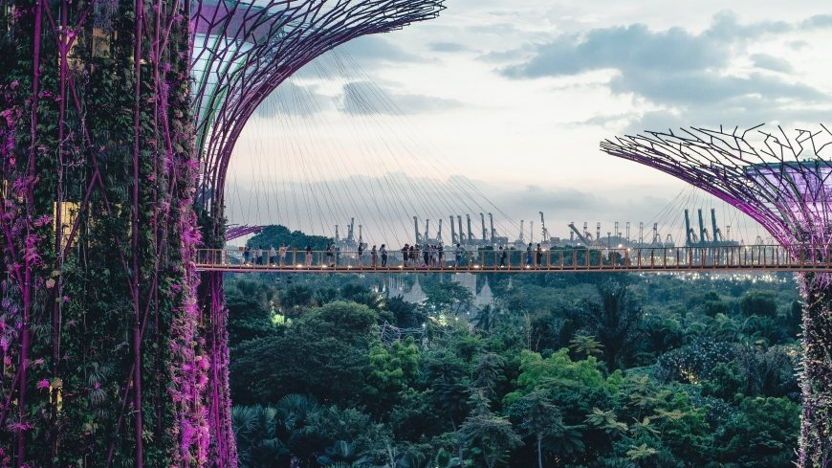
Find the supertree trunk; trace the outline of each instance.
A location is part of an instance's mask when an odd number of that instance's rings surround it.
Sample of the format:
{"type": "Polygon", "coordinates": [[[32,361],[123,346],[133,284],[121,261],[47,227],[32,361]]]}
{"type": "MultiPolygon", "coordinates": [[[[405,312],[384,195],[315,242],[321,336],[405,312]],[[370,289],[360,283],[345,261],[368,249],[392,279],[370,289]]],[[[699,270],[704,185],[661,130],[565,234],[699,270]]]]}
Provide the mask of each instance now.
{"type": "Polygon", "coordinates": [[[209,381],[207,394],[208,420],[211,429],[209,451],[209,458],[213,467],[237,467],[236,443],[231,422],[231,403],[229,387],[229,358],[227,320],[227,309],[224,302],[223,275],[219,272],[203,273],[200,290],[201,303],[207,305],[203,315],[209,317],[209,328],[206,332],[206,346],[210,361],[209,381]]]}
{"type": "Polygon", "coordinates": [[[797,275],[804,303],[802,323],[803,358],[800,371],[803,406],[800,436],[799,466],[804,467],[820,466],[825,467],[830,465],[830,452],[832,452],[832,273],[806,273],[797,275]]]}

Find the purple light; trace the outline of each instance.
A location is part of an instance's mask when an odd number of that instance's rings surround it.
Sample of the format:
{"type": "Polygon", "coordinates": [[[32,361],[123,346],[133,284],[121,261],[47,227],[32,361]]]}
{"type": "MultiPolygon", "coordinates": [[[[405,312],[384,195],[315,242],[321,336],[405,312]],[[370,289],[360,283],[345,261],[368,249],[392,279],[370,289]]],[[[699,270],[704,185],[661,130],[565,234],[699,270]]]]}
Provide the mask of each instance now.
{"type": "Polygon", "coordinates": [[[742,131],[736,129],[730,132],[698,128],[682,129],[678,132],[648,132],[638,135],[620,137],[602,142],[601,149],[609,154],[652,167],[681,179],[731,204],[757,221],[783,245],[798,254],[801,247],[806,246],[827,248],[830,244],[830,204],[828,179],[832,170],[826,153],[832,153],[832,133],[822,125],[820,131],[796,130],[791,137],[779,128],[770,132],[759,126],[742,131]]]}
{"type": "Polygon", "coordinates": [[[231,226],[226,229],[225,238],[226,241],[230,241],[250,234],[254,234],[259,233],[263,230],[263,226],[253,226],[244,225],[240,226],[231,226]]]}

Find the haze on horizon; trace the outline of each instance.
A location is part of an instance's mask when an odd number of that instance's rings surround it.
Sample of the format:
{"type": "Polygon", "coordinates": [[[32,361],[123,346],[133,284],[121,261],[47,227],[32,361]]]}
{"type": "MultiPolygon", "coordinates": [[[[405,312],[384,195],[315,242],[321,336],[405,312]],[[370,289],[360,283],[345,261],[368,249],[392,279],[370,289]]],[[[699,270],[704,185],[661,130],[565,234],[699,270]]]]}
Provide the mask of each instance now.
{"type": "MultiPolygon", "coordinates": [[[[765,123],[790,129],[818,125],[832,112],[832,71],[824,45],[832,41],[832,8],[827,1],[809,0],[766,6],[747,0],[733,2],[730,10],[715,0],[678,2],[671,10],[660,0],[621,3],[610,0],[587,2],[539,0],[448,0],[440,18],[389,34],[358,39],[311,63],[267,100],[245,130],[232,159],[228,189],[228,210],[230,223],[279,223],[331,236],[332,223],[344,224],[349,216],[361,216],[363,225],[396,224],[385,229],[409,233],[411,215],[443,217],[454,204],[452,189],[441,189],[465,179],[492,203],[502,234],[515,238],[519,219],[536,219],[538,210],[545,211],[551,232],[566,236],[566,222],[605,221],[604,232],[613,221],[678,223],[680,199],[694,207],[717,207],[723,222],[755,230],[753,224],[718,202],[659,172],[602,154],[597,147],[602,139],[624,133],[689,125],[745,127],[765,123]],[[417,186],[402,199],[419,201],[428,215],[394,203],[375,203],[384,194],[363,189],[380,180],[417,186]]],[[[375,238],[391,238],[377,228],[375,238]]]]}

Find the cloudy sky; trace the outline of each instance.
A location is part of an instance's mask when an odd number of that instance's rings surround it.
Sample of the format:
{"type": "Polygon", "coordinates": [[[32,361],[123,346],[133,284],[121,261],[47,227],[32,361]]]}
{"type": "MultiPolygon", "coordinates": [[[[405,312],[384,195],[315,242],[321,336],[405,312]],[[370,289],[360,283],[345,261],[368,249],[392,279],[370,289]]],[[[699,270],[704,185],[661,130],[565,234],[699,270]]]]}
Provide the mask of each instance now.
{"type": "Polygon", "coordinates": [[[624,2],[616,0],[447,0],[447,10],[437,19],[388,34],[355,40],[306,67],[269,98],[245,131],[232,162],[229,208],[231,222],[265,223],[273,220],[322,233],[353,215],[377,237],[390,237],[397,227],[380,228],[382,224],[409,226],[411,216],[432,217],[493,211],[503,233],[514,238],[518,220],[535,218],[539,209],[546,212],[551,231],[564,235],[569,221],[611,224],[615,221],[678,223],[680,204],[719,208],[727,223],[736,215],[661,173],[599,153],[600,140],[623,133],[688,125],[751,126],[762,122],[796,129],[828,121],[832,111],[832,65],[827,46],[832,40],[832,6],[828,0],[797,0],[790,2],[730,1],[688,1],[644,0],[624,2]]]}

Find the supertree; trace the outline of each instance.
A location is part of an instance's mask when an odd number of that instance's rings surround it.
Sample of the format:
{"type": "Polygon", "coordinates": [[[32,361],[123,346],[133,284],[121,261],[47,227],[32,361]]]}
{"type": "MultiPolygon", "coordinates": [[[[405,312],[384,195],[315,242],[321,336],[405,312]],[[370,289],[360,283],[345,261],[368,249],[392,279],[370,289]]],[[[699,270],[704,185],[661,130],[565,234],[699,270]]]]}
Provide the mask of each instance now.
{"type": "MultiPolygon", "coordinates": [[[[675,131],[654,131],[602,141],[601,149],[608,154],[640,163],[672,175],[725,201],[758,222],[798,261],[807,263],[829,261],[832,238],[832,133],[824,124],[813,130],[798,129],[791,132],[759,125],[748,129],[724,129],[688,128],[675,131]]],[[[796,275],[804,301],[802,338],[803,355],[800,373],[803,405],[798,462],[800,466],[828,466],[832,449],[832,272],[804,272],[796,275]]]]}
{"type": "MultiPolygon", "coordinates": [[[[435,17],[443,7],[442,0],[293,0],[241,1],[230,2],[202,0],[191,5],[191,74],[194,80],[192,111],[194,115],[196,136],[195,155],[200,163],[196,208],[202,222],[203,241],[207,247],[220,248],[225,240],[223,206],[226,174],[235,144],[248,120],[261,102],[284,81],[308,62],[339,45],[363,35],[386,32],[400,28],[411,23],[435,17]]],[[[224,304],[221,273],[204,273],[200,285],[200,303],[210,329],[206,331],[206,343],[210,359],[208,390],[208,415],[211,434],[210,457],[223,467],[235,464],[234,442],[230,419],[230,401],[228,380],[227,313],[224,304]]]]}
{"type": "Polygon", "coordinates": [[[45,1],[16,0],[0,3],[0,96],[3,144],[0,148],[0,236],[3,253],[0,322],[3,369],[0,380],[0,465],[63,466],[85,460],[103,465],[132,458],[137,466],[205,462],[208,438],[198,431],[206,426],[202,396],[206,363],[199,348],[193,250],[198,240],[193,205],[197,164],[193,157],[193,133],[190,115],[189,36],[186,4],[156,0],[90,1],[57,0],[45,1]]]}
{"type": "MultiPolygon", "coordinates": [[[[386,31],[435,14],[440,4],[426,1],[274,1],[270,2],[129,0],[5,0],[0,6],[0,341],[0,466],[66,466],[81,463],[108,466],[130,460],[137,466],[235,466],[233,436],[228,422],[227,359],[220,277],[202,278],[204,295],[198,303],[199,276],[194,267],[195,249],[205,231],[207,243],[213,242],[221,224],[199,221],[207,205],[221,219],[220,203],[207,204],[196,188],[205,184],[208,148],[222,146],[226,159],[248,115],[280,80],[321,52],[358,35],[386,31]]],[[[211,192],[221,187],[211,178],[211,192]]]]}

